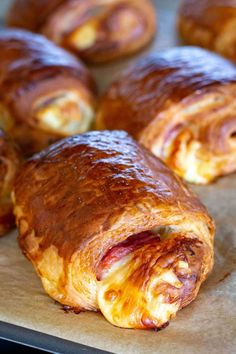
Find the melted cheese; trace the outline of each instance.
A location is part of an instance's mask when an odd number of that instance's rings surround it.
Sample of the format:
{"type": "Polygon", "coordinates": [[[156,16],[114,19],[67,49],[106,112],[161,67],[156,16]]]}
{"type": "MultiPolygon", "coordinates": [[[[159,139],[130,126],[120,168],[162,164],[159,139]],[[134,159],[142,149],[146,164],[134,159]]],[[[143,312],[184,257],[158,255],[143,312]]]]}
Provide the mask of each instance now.
{"type": "MultiPolygon", "coordinates": [[[[98,303],[101,311],[108,321],[117,326],[125,328],[133,328],[160,327],[174,317],[180,306],[178,295],[175,300],[168,301],[167,287],[171,291],[181,289],[183,285],[176,275],[173,269],[165,268],[161,268],[157,263],[158,253],[155,248],[150,245],[144,245],[141,249],[137,249],[127,256],[114,263],[109,270],[98,283],[98,303]]],[[[188,264],[182,261],[177,266],[188,271],[188,264]]]]}
{"type": "Polygon", "coordinates": [[[175,164],[177,167],[177,172],[180,176],[186,180],[191,183],[203,184],[207,184],[211,182],[214,178],[222,173],[222,166],[225,170],[227,165],[235,166],[236,162],[236,155],[232,153],[227,155],[216,155],[212,156],[206,149],[204,149],[200,142],[193,140],[190,144],[186,145],[184,140],[181,142],[179,150],[176,154],[175,159],[175,164]]]}
{"type": "MultiPolygon", "coordinates": [[[[202,148],[200,143],[196,141],[192,141],[188,146],[183,142],[181,145],[176,157],[177,158],[176,162],[177,166],[181,166],[181,172],[179,173],[183,178],[192,183],[206,184],[212,180],[218,173],[217,168],[217,159],[212,160],[208,160],[201,156],[201,148],[202,148]]],[[[208,155],[206,153],[205,157],[208,155]]]]}
{"type": "Polygon", "coordinates": [[[96,31],[96,27],[93,25],[89,23],[88,23],[73,32],[69,38],[69,40],[70,44],[77,48],[81,50],[83,50],[87,49],[91,47],[95,44],[97,37],[96,31]]]}
{"type": "Polygon", "coordinates": [[[66,136],[84,132],[88,130],[91,124],[94,117],[94,113],[90,106],[86,102],[80,98],[79,93],[71,91],[72,92],[60,92],[54,97],[47,96],[42,99],[36,103],[35,110],[35,116],[41,129],[61,135],[66,136]]]}
{"type": "Polygon", "coordinates": [[[207,184],[220,175],[232,172],[236,163],[235,146],[236,146],[234,138],[228,138],[228,144],[233,150],[222,154],[212,152],[208,147],[208,143],[203,143],[199,138],[201,125],[198,126],[195,122],[199,113],[199,122],[205,122],[208,118],[208,124],[204,129],[211,129],[210,121],[222,120],[222,122],[232,115],[236,108],[235,101],[231,102],[231,98],[227,101],[225,96],[216,94],[201,100],[179,110],[176,107],[168,113],[173,117],[173,127],[184,120],[185,123],[180,130],[173,131],[169,138],[164,140],[158,138],[152,147],[152,152],[157,156],[163,159],[176,173],[189,182],[200,184],[207,184]],[[202,120],[201,114],[206,114],[207,110],[210,113],[202,120]]]}

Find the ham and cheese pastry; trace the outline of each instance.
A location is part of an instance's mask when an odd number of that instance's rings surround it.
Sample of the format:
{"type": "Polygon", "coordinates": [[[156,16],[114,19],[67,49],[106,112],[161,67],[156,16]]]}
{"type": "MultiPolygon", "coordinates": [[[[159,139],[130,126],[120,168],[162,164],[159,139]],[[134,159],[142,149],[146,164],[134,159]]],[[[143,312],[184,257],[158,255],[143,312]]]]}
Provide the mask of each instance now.
{"type": "Polygon", "coordinates": [[[33,263],[47,293],[58,302],[78,310],[100,311],[114,325],[126,328],[162,328],[176,315],[177,311],[194,300],[202,283],[212,268],[214,227],[212,220],[199,200],[167,166],[122,131],[94,131],[62,140],[34,157],[23,167],[16,180],[13,198],[16,218],[19,231],[19,244],[25,255],[33,263]]]}
{"type": "Polygon", "coordinates": [[[89,72],[77,59],[42,36],[21,30],[9,30],[0,31],[0,125],[22,148],[25,155],[29,155],[49,145],[52,141],[88,130],[94,117],[94,84],[89,72]]]}
{"type": "Polygon", "coordinates": [[[236,62],[236,0],[183,0],[179,11],[178,24],[179,33],[185,42],[192,45],[199,45],[217,52],[236,62]]]}
{"type": "Polygon", "coordinates": [[[189,182],[203,184],[208,184],[219,176],[227,174],[236,170],[236,69],[233,64],[217,55],[197,47],[177,47],[143,58],[126,70],[110,87],[102,100],[97,117],[97,129],[124,129],[155,154],[166,162],[172,169],[189,182]]]}
{"type": "Polygon", "coordinates": [[[0,132],[0,236],[4,235],[12,229],[15,225],[15,219],[13,213],[13,207],[11,199],[11,194],[16,174],[20,167],[22,160],[21,153],[18,148],[6,135],[1,129],[0,132]]]}
{"type": "Polygon", "coordinates": [[[110,61],[116,59],[129,55],[139,50],[149,43],[154,36],[156,28],[156,12],[150,0],[141,1],[137,0],[54,0],[47,1],[42,0],[16,0],[10,10],[8,18],[8,25],[27,29],[32,31],[41,33],[58,44],[75,53],[86,61],[97,63],[110,61]]]}

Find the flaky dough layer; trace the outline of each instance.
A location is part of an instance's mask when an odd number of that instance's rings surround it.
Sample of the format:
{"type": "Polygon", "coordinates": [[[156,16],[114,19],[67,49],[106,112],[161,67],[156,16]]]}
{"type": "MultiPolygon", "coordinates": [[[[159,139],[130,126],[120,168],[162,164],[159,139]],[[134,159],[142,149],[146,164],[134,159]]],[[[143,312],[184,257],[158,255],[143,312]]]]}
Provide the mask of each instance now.
{"type": "Polygon", "coordinates": [[[124,129],[156,155],[162,159],[178,174],[190,182],[204,184],[210,183],[218,177],[236,171],[236,69],[233,64],[217,55],[197,47],[175,47],[141,59],[121,74],[117,80],[112,83],[101,101],[97,116],[97,129],[124,129]]]}
{"type": "Polygon", "coordinates": [[[155,34],[156,26],[156,11],[151,1],[129,0],[54,0],[47,1],[42,0],[16,0],[13,4],[8,17],[8,25],[23,28],[43,34],[58,44],[75,53],[86,61],[97,63],[110,61],[116,59],[129,55],[141,49],[151,41],[155,34]]]}
{"type": "Polygon", "coordinates": [[[32,262],[40,277],[47,293],[61,303],[76,309],[101,311],[110,322],[120,327],[137,328],[161,328],[174,316],[178,310],[194,300],[201,284],[206,278],[212,267],[213,261],[213,247],[214,225],[206,210],[198,199],[168,167],[122,131],[96,131],[63,140],[29,160],[22,169],[15,184],[14,197],[15,212],[19,233],[19,244],[27,258],[32,262]],[[133,298],[133,302],[126,304],[129,298],[133,298]]]}

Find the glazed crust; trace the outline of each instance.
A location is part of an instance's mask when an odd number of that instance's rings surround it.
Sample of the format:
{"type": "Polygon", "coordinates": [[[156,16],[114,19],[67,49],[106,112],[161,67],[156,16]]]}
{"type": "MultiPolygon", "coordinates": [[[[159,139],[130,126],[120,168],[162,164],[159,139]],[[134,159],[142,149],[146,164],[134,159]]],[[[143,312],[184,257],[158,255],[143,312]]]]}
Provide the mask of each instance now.
{"type": "Polygon", "coordinates": [[[1,109],[4,113],[1,116],[1,125],[8,133],[12,137],[17,141],[26,155],[31,155],[33,152],[38,151],[57,139],[64,136],[60,131],[52,132],[41,128],[34,114],[34,106],[39,99],[45,95],[49,95],[59,90],[76,90],[81,93],[81,97],[92,108],[94,104],[94,97],[95,87],[92,79],[87,69],[74,57],[41,36],[32,34],[22,30],[9,30],[1,30],[0,43],[0,77],[1,109]]]}
{"type": "Polygon", "coordinates": [[[54,0],[50,1],[40,0],[17,0],[13,4],[10,10],[7,21],[9,26],[18,27],[41,33],[58,44],[75,53],[86,61],[98,63],[99,62],[105,62],[120,58],[131,54],[139,50],[149,43],[154,36],[156,29],[156,23],[155,10],[150,0],[143,1],[135,0],[123,1],[125,0],[78,0],[74,1],[70,0],[54,0]]]}
{"type": "MultiPolygon", "coordinates": [[[[198,183],[208,183],[218,176],[234,171],[236,167],[234,134],[236,130],[235,112],[236,78],[236,70],[234,65],[217,55],[196,47],[178,47],[141,59],[121,74],[118,79],[111,84],[101,101],[96,120],[98,129],[124,129],[154,153],[163,159],[184,178],[184,172],[181,166],[177,166],[176,155],[179,151],[179,147],[184,139],[180,134],[187,133],[189,142],[196,142],[204,152],[206,160],[224,159],[224,166],[214,166],[214,171],[210,171],[206,176],[198,179],[198,183]]],[[[184,159],[178,156],[181,165],[184,159]]]]}
{"type": "Polygon", "coordinates": [[[236,0],[200,0],[196,1],[192,0],[183,0],[179,11],[178,24],[179,33],[185,42],[192,45],[199,45],[217,52],[236,62],[236,0]]]}
{"type": "Polygon", "coordinates": [[[22,162],[22,157],[20,151],[17,147],[6,135],[1,129],[0,131],[0,236],[4,236],[8,232],[15,226],[15,219],[13,213],[13,207],[10,195],[12,190],[17,171],[18,171],[22,162]]]}
{"type": "MultiPolygon", "coordinates": [[[[159,254],[172,254],[172,263],[179,253],[184,254],[183,248],[190,242],[193,248],[196,242],[198,249],[193,263],[198,265],[193,267],[198,274],[185,281],[192,286],[192,291],[178,294],[182,308],[196,297],[200,285],[212,268],[214,225],[206,210],[198,199],[168,167],[122,131],[100,132],[95,131],[65,139],[32,158],[21,170],[15,184],[14,196],[15,212],[19,233],[19,243],[25,255],[31,260],[42,280],[45,290],[55,299],[63,304],[79,309],[98,310],[97,291],[103,266],[99,265],[111,248],[118,246],[131,235],[138,234],[138,239],[142,239],[142,232],[160,227],[174,227],[176,238],[158,243],[159,254]],[[177,254],[167,251],[171,249],[177,254]]],[[[132,326],[147,328],[139,323],[132,326]]]]}

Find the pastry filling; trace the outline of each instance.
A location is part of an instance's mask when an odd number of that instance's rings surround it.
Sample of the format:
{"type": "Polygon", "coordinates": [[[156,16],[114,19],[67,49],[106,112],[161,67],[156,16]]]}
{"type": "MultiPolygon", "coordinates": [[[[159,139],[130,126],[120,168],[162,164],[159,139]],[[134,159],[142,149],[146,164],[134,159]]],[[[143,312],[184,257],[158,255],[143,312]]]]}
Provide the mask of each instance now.
{"type": "Polygon", "coordinates": [[[220,94],[211,94],[191,104],[187,103],[181,103],[181,107],[177,107],[174,111],[165,112],[167,119],[174,123],[170,125],[166,125],[162,139],[158,138],[152,148],[152,152],[163,159],[175,172],[188,181],[193,183],[206,184],[212,181],[218,176],[232,172],[236,169],[236,145],[232,135],[236,130],[236,102],[234,97],[228,96],[223,96],[220,94]]]}
{"type": "Polygon", "coordinates": [[[81,50],[85,50],[101,43],[105,49],[106,41],[113,42],[124,42],[142,34],[143,32],[142,18],[139,13],[130,8],[125,6],[121,6],[114,9],[108,10],[106,12],[102,11],[97,17],[93,17],[88,21],[73,31],[68,38],[70,45],[75,48],[81,50]]]}
{"type": "Polygon", "coordinates": [[[78,50],[83,50],[87,49],[91,47],[95,44],[97,38],[96,27],[95,25],[91,23],[92,24],[86,24],[81,27],[73,32],[70,37],[69,40],[70,44],[74,47],[80,49],[78,50]]]}
{"type": "Polygon", "coordinates": [[[178,235],[171,234],[166,236],[151,231],[147,231],[137,235],[131,236],[126,240],[109,250],[100,262],[97,272],[98,282],[98,303],[101,311],[108,321],[117,326],[127,328],[161,328],[165,326],[171,318],[175,316],[178,310],[190,301],[185,299],[196,290],[196,282],[198,275],[199,267],[191,267],[192,262],[191,257],[195,258],[195,253],[192,248],[197,240],[191,239],[187,239],[178,235]]]}
{"type": "Polygon", "coordinates": [[[62,136],[66,136],[86,132],[90,127],[94,117],[94,112],[90,105],[86,101],[81,98],[79,93],[75,91],[69,91],[65,92],[61,91],[44,97],[37,101],[34,107],[33,112],[34,117],[37,121],[37,123],[42,130],[62,136]]]}

